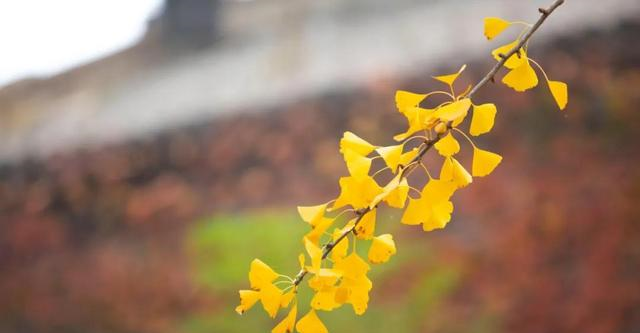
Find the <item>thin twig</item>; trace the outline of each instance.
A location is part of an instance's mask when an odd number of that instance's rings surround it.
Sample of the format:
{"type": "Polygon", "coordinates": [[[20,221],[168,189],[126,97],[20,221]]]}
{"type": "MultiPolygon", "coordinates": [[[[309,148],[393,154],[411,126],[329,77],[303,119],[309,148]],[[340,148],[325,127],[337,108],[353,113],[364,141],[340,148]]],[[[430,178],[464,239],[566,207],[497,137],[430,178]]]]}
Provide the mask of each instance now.
{"type": "MultiPolygon", "coordinates": [[[[470,99],[475,93],[489,81],[493,81],[495,75],[504,65],[511,56],[519,52],[546,19],[554,10],[565,2],[565,0],[557,0],[552,3],[550,7],[546,9],[540,7],[539,11],[541,15],[537,22],[530,28],[519,43],[510,50],[507,54],[501,55],[501,59],[465,96],[470,99]]],[[[375,208],[366,207],[355,212],[357,216],[353,226],[343,232],[339,237],[323,246],[322,251],[322,260],[326,259],[336,245],[344,239],[348,234],[353,232],[365,215],[375,208]]],[[[417,162],[421,161],[423,157],[448,131],[442,133],[438,133],[433,139],[425,139],[421,149],[417,155],[411,161],[406,168],[402,169],[400,177],[405,177],[407,173],[417,165],[417,162]]],[[[293,280],[293,285],[298,286],[302,281],[308,272],[305,268],[302,268],[293,280]]],[[[449,123],[446,128],[451,129],[451,125],[449,123]]]]}

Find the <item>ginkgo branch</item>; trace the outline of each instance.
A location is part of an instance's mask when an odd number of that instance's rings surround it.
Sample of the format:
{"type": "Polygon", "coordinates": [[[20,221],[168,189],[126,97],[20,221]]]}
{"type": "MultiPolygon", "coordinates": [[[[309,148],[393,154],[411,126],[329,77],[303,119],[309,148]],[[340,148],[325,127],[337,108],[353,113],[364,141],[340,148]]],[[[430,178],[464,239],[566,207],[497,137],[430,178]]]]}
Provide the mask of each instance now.
{"type": "MultiPolygon", "coordinates": [[[[463,93],[459,98],[465,97],[470,98],[489,81],[493,81],[495,76],[500,69],[503,68],[507,60],[513,55],[518,53],[553,11],[565,2],[565,0],[556,0],[546,9],[542,8],[538,9],[541,15],[535,24],[531,26],[522,39],[510,51],[505,54],[500,54],[500,59],[488,73],[474,86],[467,93],[463,93]]],[[[411,170],[422,161],[423,156],[452,128],[450,123],[448,123],[445,131],[438,132],[434,138],[428,139],[425,138],[417,155],[400,172],[400,179],[406,177],[411,170]]],[[[354,233],[358,225],[365,215],[377,207],[366,207],[355,212],[356,216],[355,220],[352,226],[343,231],[338,238],[325,244],[322,248],[322,260],[326,259],[333,249],[345,238],[351,233],[354,233]]],[[[293,280],[293,286],[297,286],[301,283],[308,272],[305,268],[302,268],[293,280]]]]}

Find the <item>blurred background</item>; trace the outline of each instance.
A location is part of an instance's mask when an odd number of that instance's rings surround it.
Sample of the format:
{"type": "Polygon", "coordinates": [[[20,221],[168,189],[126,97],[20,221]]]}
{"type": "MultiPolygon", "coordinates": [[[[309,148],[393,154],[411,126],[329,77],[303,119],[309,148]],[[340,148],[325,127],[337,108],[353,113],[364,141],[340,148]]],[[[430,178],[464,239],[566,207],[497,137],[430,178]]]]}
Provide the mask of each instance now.
{"type": "MultiPolygon", "coordinates": [[[[429,76],[454,72],[464,63],[470,64],[458,88],[476,82],[494,63],[488,52],[516,37],[517,28],[488,43],[482,34],[482,17],[491,16],[533,22],[550,0],[327,0],[319,1],[143,0],[0,1],[0,332],[267,332],[276,324],[258,308],[237,316],[237,289],[246,288],[250,260],[257,256],[283,274],[295,274],[305,226],[296,215],[295,206],[322,203],[338,194],[337,178],[347,172],[337,148],[342,131],[351,130],[375,144],[391,145],[391,136],[404,130],[405,121],[395,110],[393,95],[396,89],[424,92],[440,87],[429,76]]],[[[633,0],[569,0],[548,20],[530,44],[530,56],[542,64],[553,79],[569,82],[570,100],[566,111],[558,111],[545,84],[520,95],[500,84],[485,86],[475,100],[495,102],[499,109],[495,130],[477,143],[505,156],[498,170],[455,195],[456,211],[447,229],[429,233],[399,224],[399,213],[391,210],[379,215],[378,231],[394,233],[399,253],[386,265],[373,267],[371,303],[365,316],[354,316],[350,307],[320,315],[331,332],[640,332],[640,177],[638,139],[640,128],[640,2],[633,0]]]]}

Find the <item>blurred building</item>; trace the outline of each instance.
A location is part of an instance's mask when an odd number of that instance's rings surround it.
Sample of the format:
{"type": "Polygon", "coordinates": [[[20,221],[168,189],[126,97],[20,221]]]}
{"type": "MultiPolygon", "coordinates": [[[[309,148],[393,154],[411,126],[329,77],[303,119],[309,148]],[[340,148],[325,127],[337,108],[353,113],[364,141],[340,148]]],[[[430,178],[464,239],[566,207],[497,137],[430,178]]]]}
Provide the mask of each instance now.
{"type": "MultiPolygon", "coordinates": [[[[148,136],[168,128],[192,124],[224,114],[258,110],[322,92],[360,86],[381,77],[411,74],[417,68],[430,68],[445,58],[458,58],[450,66],[455,69],[465,60],[484,53],[492,47],[482,39],[481,30],[482,16],[495,15],[534,20],[537,14],[530,10],[537,4],[541,6],[547,1],[521,2],[495,0],[480,2],[468,0],[444,1],[369,1],[361,0],[301,1],[275,0],[265,1],[167,0],[162,15],[150,21],[148,33],[137,45],[104,58],[50,78],[34,78],[14,83],[0,90],[0,161],[9,162],[32,156],[45,156],[55,152],[148,136]]],[[[535,38],[542,41],[549,33],[558,36],[595,25],[602,26],[636,12],[640,5],[635,1],[615,0],[602,12],[598,1],[568,1],[566,7],[535,38]]]]}

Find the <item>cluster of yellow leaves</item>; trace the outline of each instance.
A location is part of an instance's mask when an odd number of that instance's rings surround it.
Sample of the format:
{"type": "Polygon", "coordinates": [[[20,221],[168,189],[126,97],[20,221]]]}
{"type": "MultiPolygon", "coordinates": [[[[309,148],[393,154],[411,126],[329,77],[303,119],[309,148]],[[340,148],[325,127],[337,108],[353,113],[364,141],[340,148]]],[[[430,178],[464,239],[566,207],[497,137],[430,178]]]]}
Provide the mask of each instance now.
{"type": "Polygon", "coordinates": [[[250,267],[249,278],[251,290],[240,290],[240,305],[236,307],[236,312],[242,314],[260,300],[264,309],[272,318],[276,316],[278,309],[282,306],[288,305],[292,298],[293,293],[285,293],[273,283],[280,276],[266,264],[258,259],[254,259],[250,267]]]}
{"type": "MultiPolygon", "coordinates": [[[[404,210],[400,222],[409,225],[421,225],[424,231],[442,229],[450,222],[454,207],[451,199],[456,191],[471,184],[475,177],[484,177],[493,172],[503,159],[500,155],[477,147],[470,137],[485,134],[493,130],[497,109],[493,103],[474,104],[469,95],[469,89],[457,94],[454,85],[467,66],[462,66],[457,72],[433,77],[449,89],[422,94],[397,90],[395,101],[398,111],[407,119],[407,130],[393,137],[399,143],[388,146],[375,146],[351,132],[345,132],[340,141],[340,149],[349,175],[339,179],[340,192],[336,199],[319,205],[298,207],[300,218],[311,227],[302,240],[306,254],[299,254],[300,272],[294,277],[280,275],[257,258],[251,263],[249,278],[251,290],[240,290],[240,304],[235,310],[242,314],[259,301],[270,317],[275,318],[280,308],[290,308],[288,314],[273,328],[272,333],[297,331],[301,333],[328,332],[315,311],[330,311],[349,304],[357,315],[362,315],[368,307],[369,293],[373,285],[367,274],[371,264],[386,263],[397,251],[392,234],[376,234],[377,211],[382,203],[391,208],[404,210]],[[298,302],[297,289],[305,276],[309,276],[308,285],[313,292],[309,311],[297,321],[298,302]],[[439,178],[434,178],[421,158],[432,146],[442,158],[439,178]],[[471,172],[467,170],[457,157],[461,150],[460,137],[468,141],[472,153],[471,172]],[[426,181],[421,190],[410,186],[407,176],[420,167],[425,171],[426,181]],[[354,250],[358,240],[369,240],[370,244],[366,261],[354,250]],[[427,99],[436,95],[445,96],[447,100],[432,108],[422,107],[427,99]],[[374,177],[384,171],[388,172],[391,180],[384,185],[378,183],[374,177]],[[385,162],[382,168],[372,173],[371,168],[377,158],[385,162]],[[468,116],[472,113],[467,135],[460,127],[468,116]]],[[[503,82],[517,91],[524,91],[537,85],[539,79],[530,64],[537,64],[527,56],[526,45],[514,54],[513,49],[519,46],[520,40],[516,40],[491,52],[498,62],[506,55],[511,54],[503,65],[510,71],[503,77],[503,82]]],[[[497,18],[486,18],[485,23],[485,36],[492,40],[514,23],[497,18]]],[[[565,83],[547,80],[552,94],[561,109],[565,107],[567,100],[567,91],[565,83]]]]}
{"type": "MultiPolygon", "coordinates": [[[[510,71],[503,77],[502,82],[516,91],[521,92],[532,88],[538,85],[538,78],[536,73],[531,64],[535,64],[543,74],[553,97],[559,108],[562,110],[566,107],[568,100],[568,88],[565,82],[550,80],[540,65],[528,57],[527,52],[528,48],[526,44],[507,59],[504,65],[510,71]]],[[[490,40],[499,35],[510,26],[520,22],[511,22],[495,17],[485,18],[484,25],[484,35],[490,40]]],[[[492,55],[497,61],[501,61],[507,54],[521,43],[520,36],[512,42],[499,47],[492,51],[492,55]]],[[[525,24],[525,29],[529,26],[525,24]]]]}
{"type": "MultiPolygon", "coordinates": [[[[254,259],[251,264],[249,275],[251,290],[239,290],[240,304],[236,308],[236,312],[242,314],[260,301],[264,309],[272,319],[275,317],[279,309],[291,306],[289,313],[282,321],[275,326],[272,332],[277,333],[293,332],[297,314],[297,301],[295,300],[296,290],[290,287],[288,291],[280,289],[274,282],[277,278],[282,277],[266,264],[258,259],[254,259]]],[[[309,326],[313,321],[312,314],[308,314],[304,325],[309,326]]],[[[318,332],[318,330],[313,329],[306,332],[318,332]]],[[[303,322],[304,317],[298,324],[303,322]]]]}

